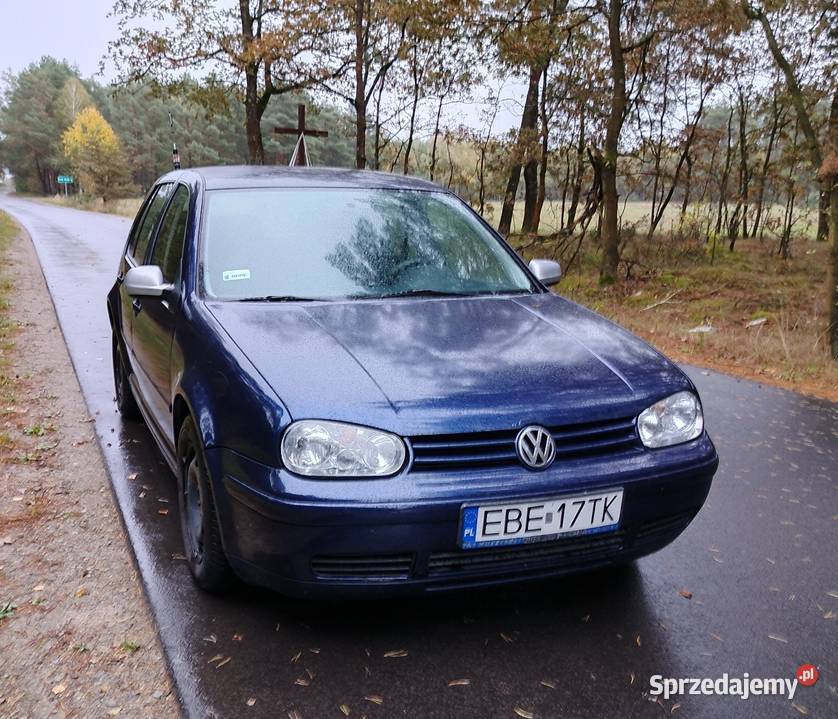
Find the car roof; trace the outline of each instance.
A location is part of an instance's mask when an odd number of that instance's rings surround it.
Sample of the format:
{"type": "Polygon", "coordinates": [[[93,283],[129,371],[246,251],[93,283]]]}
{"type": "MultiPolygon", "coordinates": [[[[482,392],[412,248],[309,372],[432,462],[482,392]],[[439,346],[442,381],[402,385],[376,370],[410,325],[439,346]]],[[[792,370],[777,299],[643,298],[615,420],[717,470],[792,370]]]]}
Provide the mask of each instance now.
{"type": "Polygon", "coordinates": [[[208,190],[224,189],[284,187],[291,188],[316,187],[388,189],[405,190],[440,191],[449,192],[445,188],[422,179],[392,173],[354,169],[319,167],[293,167],[249,165],[233,166],[213,166],[190,168],[172,172],[162,177],[158,181],[197,180],[208,190]]]}

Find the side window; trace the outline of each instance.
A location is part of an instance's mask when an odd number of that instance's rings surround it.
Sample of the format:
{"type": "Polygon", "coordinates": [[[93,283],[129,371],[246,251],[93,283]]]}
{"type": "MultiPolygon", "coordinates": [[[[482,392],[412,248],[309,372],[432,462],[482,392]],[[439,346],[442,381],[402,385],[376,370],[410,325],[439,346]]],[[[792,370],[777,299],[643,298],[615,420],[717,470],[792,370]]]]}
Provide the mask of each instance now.
{"type": "Polygon", "coordinates": [[[141,223],[140,223],[129,247],[129,254],[137,264],[142,264],[154,229],[174,186],[170,182],[160,186],[149,204],[141,223]]]}
{"type": "Polygon", "coordinates": [[[179,185],[162,221],[153,250],[150,264],[160,266],[166,283],[174,283],[178,278],[189,211],[189,192],[185,186],[179,185]]]}

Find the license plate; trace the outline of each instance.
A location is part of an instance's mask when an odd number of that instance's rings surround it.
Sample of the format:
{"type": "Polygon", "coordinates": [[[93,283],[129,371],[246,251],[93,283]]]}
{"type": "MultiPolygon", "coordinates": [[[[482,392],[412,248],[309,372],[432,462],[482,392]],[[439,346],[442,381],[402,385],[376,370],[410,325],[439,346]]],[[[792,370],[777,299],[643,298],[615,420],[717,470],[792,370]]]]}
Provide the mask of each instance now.
{"type": "Polygon", "coordinates": [[[622,508],[623,490],[621,488],[590,494],[565,496],[537,501],[471,506],[462,507],[460,545],[464,548],[486,547],[540,541],[560,536],[591,534],[609,531],[618,527],[622,508]]]}

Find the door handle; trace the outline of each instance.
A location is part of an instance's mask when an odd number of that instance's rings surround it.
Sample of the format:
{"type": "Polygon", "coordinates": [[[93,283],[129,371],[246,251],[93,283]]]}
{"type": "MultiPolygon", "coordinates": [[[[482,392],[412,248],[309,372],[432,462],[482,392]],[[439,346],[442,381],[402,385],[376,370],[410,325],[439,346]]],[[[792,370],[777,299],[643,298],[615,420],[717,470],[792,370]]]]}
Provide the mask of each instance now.
{"type": "Polygon", "coordinates": [[[137,298],[136,298],[132,300],[132,307],[134,311],[135,314],[137,314],[141,311],[142,307],[141,301],[137,298]]]}

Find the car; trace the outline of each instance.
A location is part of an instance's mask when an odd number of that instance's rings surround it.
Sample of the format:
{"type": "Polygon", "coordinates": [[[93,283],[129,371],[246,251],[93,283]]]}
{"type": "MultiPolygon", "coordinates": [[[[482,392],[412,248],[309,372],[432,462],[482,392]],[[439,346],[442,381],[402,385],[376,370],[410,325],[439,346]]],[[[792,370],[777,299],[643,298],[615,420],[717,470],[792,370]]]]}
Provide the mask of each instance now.
{"type": "Polygon", "coordinates": [[[672,362],[626,330],[549,290],[561,277],[557,261],[523,261],[485,221],[452,192],[424,180],[385,173],[337,169],[252,167],[184,168],[157,180],[133,222],[107,306],[112,331],[116,405],[125,419],[143,418],[176,479],[184,552],[196,584],[207,591],[222,591],[238,579],[296,597],[354,598],[418,594],[531,580],[632,562],[671,543],[701,510],[719,462],[694,384],[672,362]]]}

